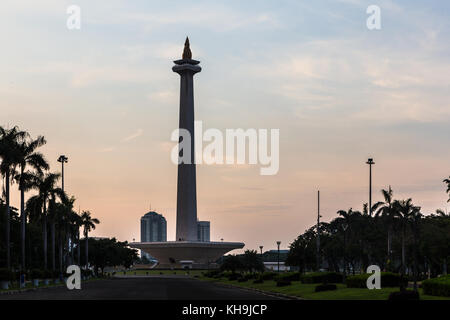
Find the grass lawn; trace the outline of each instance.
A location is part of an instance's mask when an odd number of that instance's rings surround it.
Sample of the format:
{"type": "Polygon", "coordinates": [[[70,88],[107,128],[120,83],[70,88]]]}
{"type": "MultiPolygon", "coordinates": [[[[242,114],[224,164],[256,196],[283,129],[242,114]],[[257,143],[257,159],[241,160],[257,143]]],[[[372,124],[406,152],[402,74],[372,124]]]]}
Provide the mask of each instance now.
{"type": "MultiPolygon", "coordinates": [[[[280,287],[276,287],[275,281],[265,281],[261,284],[254,284],[252,279],[246,282],[231,281],[224,278],[216,279],[202,277],[199,279],[203,280],[228,284],[249,288],[253,288],[266,291],[280,293],[288,295],[300,297],[305,299],[320,300],[387,300],[390,293],[394,291],[398,291],[398,288],[383,288],[379,290],[373,290],[357,288],[348,288],[342,284],[337,284],[338,289],[334,291],[314,292],[315,288],[317,284],[303,284],[299,281],[293,281],[290,286],[280,287]]],[[[426,300],[450,300],[450,297],[440,297],[425,295],[424,296],[421,289],[419,289],[421,299],[426,300]]]]}

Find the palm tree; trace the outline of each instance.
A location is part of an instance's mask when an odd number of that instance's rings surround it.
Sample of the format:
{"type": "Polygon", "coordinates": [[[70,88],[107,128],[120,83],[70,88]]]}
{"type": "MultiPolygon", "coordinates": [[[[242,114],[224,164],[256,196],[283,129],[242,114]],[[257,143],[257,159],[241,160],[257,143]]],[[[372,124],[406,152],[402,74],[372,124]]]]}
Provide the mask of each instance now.
{"type": "MultiPolygon", "coordinates": [[[[337,218],[340,219],[339,222],[340,225],[343,230],[344,234],[344,276],[345,276],[347,272],[346,271],[348,263],[347,259],[348,255],[347,250],[348,234],[351,234],[354,228],[354,223],[356,218],[362,215],[359,211],[353,211],[351,207],[348,211],[342,210],[340,210],[336,213],[341,217],[337,218]]],[[[353,272],[354,274],[355,270],[353,267],[353,272]]]]}
{"type": "Polygon", "coordinates": [[[413,273],[414,287],[414,291],[418,290],[417,282],[418,272],[418,265],[417,267],[418,257],[419,236],[420,230],[419,225],[423,216],[420,211],[420,207],[414,207],[410,217],[413,237],[413,273]]]}
{"type": "Polygon", "coordinates": [[[5,129],[0,126],[0,157],[2,161],[0,165],[0,173],[5,179],[5,190],[4,190],[6,201],[6,222],[5,224],[6,228],[5,232],[6,238],[6,262],[7,268],[11,268],[10,243],[10,221],[11,217],[10,206],[10,191],[11,177],[14,177],[19,157],[19,143],[25,139],[28,133],[19,130],[16,126],[10,129],[5,129]]]}
{"type": "Polygon", "coordinates": [[[37,186],[35,183],[35,177],[33,173],[34,172],[26,171],[27,166],[31,166],[39,174],[43,174],[42,170],[48,170],[49,166],[43,155],[35,150],[46,143],[45,137],[39,136],[37,139],[29,141],[25,140],[20,143],[19,148],[19,157],[18,162],[19,168],[19,172],[15,177],[19,184],[20,196],[21,231],[21,252],[22,270],[25,270],[25,248],[26,226],[26,217],[24,196],[25,192],[37,186]]]}
{"type": "Polygon", "coordinates": [[[443,180],[443,182],[447,184],[447,189],[446,191],[449,195],[449,200],[448,198],[447,202],[450,202],[450,175],[449,178],[443,180]]]}
{"type": "Polygon", "coordinates": [[[86,267],[86,271],[88,268],[88,232],[95,229],[95,224],[99,224],[101,222],[97,219],[91,217],[91,213],[88,211],[83,211],[81,216],[82,224],[83,228],[84,226],[85,245],[85,249],[86,267]]]}
{"type": "Polygon", "coordinates": [[[420,212],[420,208],[413,205],[411,197],[410,199],[404,200],[395,200],[393,205],[395,211],[396,209],[397,214],[400,218],[401,224],[401,236],[402,258],[402,275],[406,274],[406,257],[405,246],[406,234],[408,223],[417,213],[418,209],[420,212]]]}
{"type": "Polygon", "coordinates": [[[386,221],[387,229],[387,265],[389,266],[391,262],[391,258],[392,234],[392,230],[396,216],[396,212],[393,207],[393,192],[390,185],[388,190],[382,189],[381,192],[384,198],[384,202],[378,202],[373,205],[372,210],[375,214],[375,217],[382,217],[386,221]]]}
{"type": "MultiPolygon", "coordinates": [[[[53,205],[56,201],[56,196],[65,197],[61,189],[55,187],[60,176],[60,174],[56,173],[46,173],[37,177],[37,183],[39,191],[38,197],[41,197],[42,209],[43,238],[44,263],[44,267],[46,270],[48,265],[47,262],[48,253],[47,238],[47,224],[48,216],[53,216],[53,211],[54,207],[53,205]],[[46,210],[48,206],[49,210],[46,210]]],[[[54,226],[52,223],[52,236],[53,258],[53,271],[55,268],[54,243],[54,226]]]]}
{"type": "Polygon", "coordinates": [[[69,232],[70,228],[72,210],[75,199],[74,197],[69,198],[65,195],[62,199],[61,203],[57,203],[55,213],[56,213],[56,217],[55,221],[58,228],[59,238],[59,264],[60,272],[63,273],[63,266],[66,261],[63,256],[63,251],[68,252],[68,248],[64,249],[67,243],[67,236],[69,232]]]}
{"type": "Polygon", "coordinates": [[[78,214],[75,212],[73,212],[72,216],[73,234],[75,235],[77,243],[76,245],[77,249],[77,262],[80,267],[81,264],[81,259],[80,240],[80,228],[82,227],[83,223],[82,219],[80,214],[78,214]]]}
{"type": "Polygon", "coordinates": [[[70,212],[68,219],[69,219],[68,230],[69,234],[70,246],[69,248],[71,264],[73,264],[75,260],[74,255],[74,245],[76,242],[77,256],[77,263],[80,264],[80,252],[79,248],[80,244],[80,233],[79,231],[82,224],[82,221],[80,215],[72,209],[70,212]]]}

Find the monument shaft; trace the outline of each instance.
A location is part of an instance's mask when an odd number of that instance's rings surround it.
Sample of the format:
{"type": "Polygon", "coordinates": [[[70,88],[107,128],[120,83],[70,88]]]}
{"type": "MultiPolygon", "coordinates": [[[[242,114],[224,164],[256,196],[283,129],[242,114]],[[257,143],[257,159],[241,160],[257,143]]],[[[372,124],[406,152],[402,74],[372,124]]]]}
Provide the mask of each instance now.
{"type": "MultiPolygon", "coordinates": [[[[175,60],[176,65],[172,69],[180,75],[180,103],[179,128],[187,130],[190,134],[190,163],[178,163],[177,191],[177,207],[176,238],[177,241],[197,241],[197,212],[196,179],[195,150],[194,146],[195,142],[194,121],[194,97],[193,78],[194,74],[201,71],[198,61],[190,59],[175,60]]],[[[179,154],[179,158],[183,154],[179,154]]]]}

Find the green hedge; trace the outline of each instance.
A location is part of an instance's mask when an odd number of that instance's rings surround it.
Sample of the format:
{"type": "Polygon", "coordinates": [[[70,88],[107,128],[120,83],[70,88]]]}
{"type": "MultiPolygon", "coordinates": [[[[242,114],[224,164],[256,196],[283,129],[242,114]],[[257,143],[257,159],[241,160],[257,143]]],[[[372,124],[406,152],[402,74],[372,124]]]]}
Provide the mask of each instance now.
{"type": "Polygon", "coordinates": [[[280,279],[292,281],[300,281],[301,275],[300,273],[296,272],[289,272],[285,273],[281,273],[276,276],[276,279],[280,279]]]}
{"type": "Polygon", "coordinates": [[[422,282],[422,286],[424,294],[438,296],[445,296],[450,297],[450,275],[445,275],[447,276],[442,276],[438,278],[429,279],[422,282]]]}
{"type": "Polygon", "coordinates": [[[263,274],[262,272],[261,279],[264,280],[273,280],[277,275],[277,273],[275,272],[264,272],[263,274]]]}
{"type": "Polygon", "coordinates": [[[301,276],[300,278],[301,282],[306,284],[325,283],[342,283],[343,281],[343,277],[341,274],[334,272],[316,272],[312,273],[309,273],[301,276]]]}
{"type": "Polygon", "coordinates": [[[42,279],[43,273],[44,272],[39,269],[32,269],[29,274],[30,279],[34,280],[35,279],[42,279]]]}
{"type": "MultiPolygon", "coordinates": [[[[407,276],[402,278],[400,274],[393,273],[389,272],[381,272],[381,288],[388,287],[399,287],[401,283],[403,278],[403,285],[407,286],[407,276]]],[[[361,275],[349,276],[346,279],[346,284],[348,288],[367,288],[367,279],[373,274],[359,274],[361,275]]]]}

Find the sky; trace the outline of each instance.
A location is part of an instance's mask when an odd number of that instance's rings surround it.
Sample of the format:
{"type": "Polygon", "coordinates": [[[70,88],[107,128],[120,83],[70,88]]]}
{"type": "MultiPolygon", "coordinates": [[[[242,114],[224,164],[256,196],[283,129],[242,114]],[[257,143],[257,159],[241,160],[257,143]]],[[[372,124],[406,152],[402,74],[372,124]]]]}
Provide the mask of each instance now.
{"type": "MultiPolygon", "coordinates": [[[[449,176],[450,148],[450,3],[442,1],[341,0],[337,1],[127,1],[43,0],[39,1],[7,0],[0,3],[0,126],[17,125],[34,136],[44,135],[48,143],[42,148],[54,171],[59,171],[58,156],[63,153],[70,159],[65,169],[65,190],[76,197],[76,208],[89,211],[102,222],[91,235],[114,237],[129,241],[140,238],[139,218],[151,208],[167,217],[168,240],[175,240],[176,194],[176,166],[170,161],[172,131],[177,128],[179,107],[179,76],[171,70],[173,61],[180,58],[185,38],[189,36],[194,59],[201,61],[202,72],[195,76],[195,116],[206,128],[280,129],[280,165],[277,175],[261,176],[258,165],[199,165],[197,169],[198,218],[211,221],[211,240],[243,241],[246,249],[275,249],[277,240],[284,249],[300,234],[315,223],[317,211],[316,191],[321,190],[321,214],[324,221],[332,220],[340,209],[362,210],[363,203],[368,202],[368,157],[373,157],[373,202],[382,200],[380,189],[392,186],[396,199],[412,198],[426,215],[438,209],[450,209],[442,180],[449,176]],[[381,30],[369,30],[366,25],[368,5],[378,5],[381,10],[381,30]],[[69,30],[66,25],[69,5],[78,5],[81,10],[81,30],[69,30]]],[[[19,195],[16,184],[12,192],[12,204],[19,207],[19,195]]]]}

